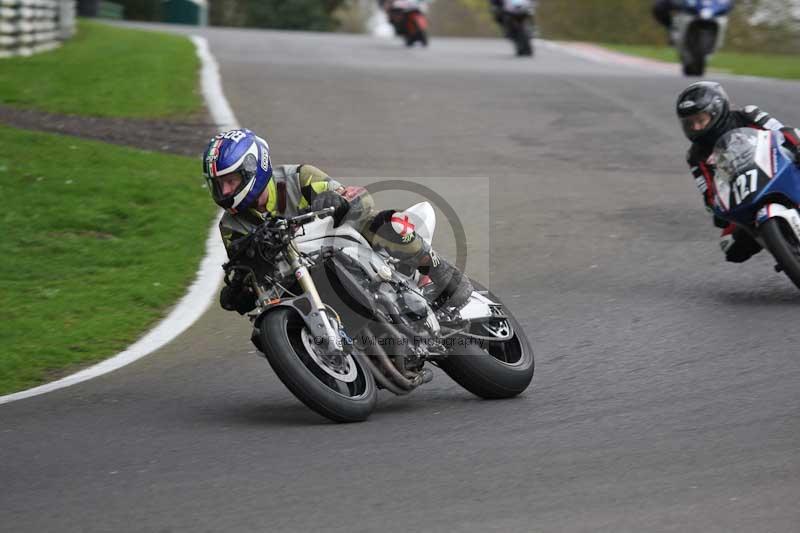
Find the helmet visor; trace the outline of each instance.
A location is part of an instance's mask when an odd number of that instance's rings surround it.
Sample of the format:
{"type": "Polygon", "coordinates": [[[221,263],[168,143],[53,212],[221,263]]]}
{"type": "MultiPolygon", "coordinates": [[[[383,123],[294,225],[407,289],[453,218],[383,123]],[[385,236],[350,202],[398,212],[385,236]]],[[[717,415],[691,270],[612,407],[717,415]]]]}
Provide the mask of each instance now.
{"type": "Polygon", "coordinates": [[[226,209],[235,208],[242,200],[250,190],[254,183],[257,171],[257,164],[255,156],[248,154],[240,168],[236,171],[216,177],[206,177],[207,184],[214,200],[217,204],[226,209]]]}
{"type": "Polygon", "coordinates": [[[714,124],[714,118],[709,111],[701,111],[690,115],[681,117],[680,118],[681,125],[685,134],[689,138],[696,138],[702,136],[712,128],[714,124]]]}

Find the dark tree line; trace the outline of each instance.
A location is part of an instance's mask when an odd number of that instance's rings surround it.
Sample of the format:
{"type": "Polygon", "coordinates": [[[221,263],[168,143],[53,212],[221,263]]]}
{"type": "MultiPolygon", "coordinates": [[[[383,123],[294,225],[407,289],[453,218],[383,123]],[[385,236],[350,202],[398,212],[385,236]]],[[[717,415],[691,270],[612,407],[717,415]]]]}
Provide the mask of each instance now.
{"type": "Polygon", "coordinates": [[[333,16],[335,10],[347,3],[347,0],[211,0],[209,7],[209,16],[210,24],[221,26],[253,27],[298,30],[332,30],[336,28],[336,22],[333,16]]]}
{"type": "MultiPolygon", "coordinates": [[[[209,0],[209,24],[216,26],[258,27],[262,28],[308,30],[336,30],[336,20],[333,15],[337,9],[347,4],[349,0],[209,0]]],[[[124,18],[129,20],[160,21],[162,17],[162,0],[111,0],[124,7],[124,18]]],[[[80,0],[78,7],[95,5],[97,0],[80,0]]]]}

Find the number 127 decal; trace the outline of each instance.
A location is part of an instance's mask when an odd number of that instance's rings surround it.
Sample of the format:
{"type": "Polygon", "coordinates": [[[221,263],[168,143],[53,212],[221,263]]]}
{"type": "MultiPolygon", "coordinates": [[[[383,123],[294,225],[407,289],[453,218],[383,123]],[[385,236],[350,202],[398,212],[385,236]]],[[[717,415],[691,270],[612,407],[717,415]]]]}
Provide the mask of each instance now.
{"type": "Polygon", "coordinates": [[[739,204],[758,188],[758,177],[759,173],[757,169],[752,169],[740,175],[734,180],[733,187],[733,191],[735,203],[739,204]]]}

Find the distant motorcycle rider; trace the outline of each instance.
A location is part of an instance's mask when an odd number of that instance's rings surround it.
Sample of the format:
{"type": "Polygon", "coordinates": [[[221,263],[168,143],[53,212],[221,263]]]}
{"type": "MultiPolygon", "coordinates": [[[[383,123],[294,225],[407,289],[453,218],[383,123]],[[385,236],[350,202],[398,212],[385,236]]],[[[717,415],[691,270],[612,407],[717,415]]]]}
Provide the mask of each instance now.
{"type": "Polygon", "coordinates": [[[667,41],[669,46],[674,46],[672,31],[672,25],[673,19],[672,12],[683,8],[684,0],[657,0],[653,3],[652,12],[653,16],[657,22],[666,28],[667,32],[667,41]]]}
{"type": "MultiPolygon", "coordinates": [[[[739,110],[731,110],[729,97],[721,85],[714,82],[703,81],[691,84],[679,94],[676,105],[676,112],[681,123],[684,134],[692,142],[687,155],[687,161],[707,209],[711,210],[716,192],[714,182],[715,168],[712,153],[716,142],[726,133],[737,128],[748,127],[757,129],[778,131],[783,134],[784,145],[795,154],[796,161],[800,161],[800,130],[787,127],[756,106],[747,106],[739,110]]],[[[744,262],[763,248],[743,229],[715,216],[714,221],[716,226],[723,229],[720,239],[720,246],[728,261],[736,263],[744,262]]]]}
{"type": "MultiPolygon", "coordinates": [[[[402,0],[378,0],[378,5],[382,10],[386,12],[387,18],[394,30],[396,35],[406,35],[406,12],[410,6],[409,2],[402,0]]],[[[427,0],[422,0],[418,4],[418,6],[423,6],[427,0]]]]}
{"type": "Polygon", "coordinates": [[[656,21],[668,30],[672,27],[672,11],[678,9],[684,3],[680,1],[676,2],[675,0],[655,0],[652,9],[652,14],[656,21]]]}
{"type": "Polygon", "coordinates": [[[493,16],[496,23],[502,27],[504,25],[503,14],[503,0],[489,0],[490,6],[490,10],[493,16]]]}
{"type": "MultiPolygon", "coordinates": [[[[506,0],[489,0],[490,10],[494,19],[501,29],[505,30],[505,22],[506,0]]],[[[530,5],[533,10],[536,6],[536,0],[530,0],[530,5]]]]}
{"type": "MultiPolygon", "coordinates": [[[[404,214],[391,210],[375,212],[371,198],[364,188],[344,186],[314,166],[303,164],[272,166],[268,142],[248,129],[235,129],[217,134],[210,142],[203,155],[203,171],[214,202],[226,211],[218,225],[230,260],[235,260],[239,252],[236,244],[270,217],[291,217],[308,210],[315,211],[333,206],[335,225],[346,223],[354,225],[374,248],[383,248],[403,264],[416,269],[428,277],[440,291],[446,305],[458,308],[467,302],[473,290],[471,283],[457,268],[438,256],[416,233],[404,214]]],[[[256,298],[238,277],[228,278],[219,296],[222,308],[243,314],[255,308],[256,298]]]]}

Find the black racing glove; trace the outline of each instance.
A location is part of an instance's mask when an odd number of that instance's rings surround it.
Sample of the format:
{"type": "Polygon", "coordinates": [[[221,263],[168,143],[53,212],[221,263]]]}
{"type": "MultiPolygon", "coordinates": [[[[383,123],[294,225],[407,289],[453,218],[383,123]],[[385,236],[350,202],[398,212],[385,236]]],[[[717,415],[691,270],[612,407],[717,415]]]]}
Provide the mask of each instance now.
{"type": "Polygon", "coordinates": [[[347,199],[335,192],[331,191],[323,191],[316,196],[312,202],[310,207],[312,211],[315,211],[331,207],[335,208],[333,215],[334,221],[334,225],[338,226],[349,211],[350,205],[347,199]]]}
{"type": "Polygon", "coordinates": [[[256,296],[241,283],[236,283],[229,285],[225,285],[220,292],[220,304],[223,309],[230,311],[236,311],[242,315],[254,309],[256,305],[256,296]]]}
{"type": "Polygon", "coordinates": [[[715,214],[713,214],[713,221],[714,225],[718,228],[723,229],[730,225],[730,224],[731,223],[715,214]]]}

